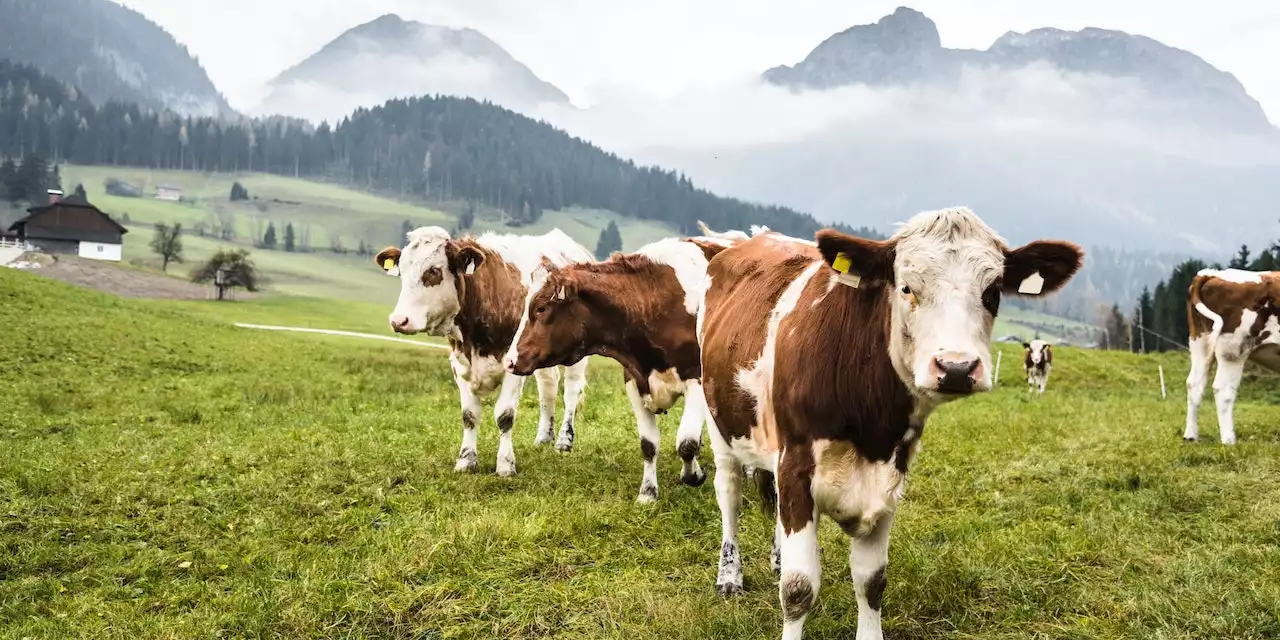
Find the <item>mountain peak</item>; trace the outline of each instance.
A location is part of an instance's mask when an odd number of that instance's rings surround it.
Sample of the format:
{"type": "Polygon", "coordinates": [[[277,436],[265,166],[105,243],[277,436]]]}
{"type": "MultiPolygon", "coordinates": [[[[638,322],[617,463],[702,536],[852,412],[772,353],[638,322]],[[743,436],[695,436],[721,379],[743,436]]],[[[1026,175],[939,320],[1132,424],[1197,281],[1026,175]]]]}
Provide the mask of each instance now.
{"type": "Polygon", "coordinates": [[[406,20],[390,12],[346,31],[315,53],[270,81],[266,98],[256,111],[260,113],[286,113],[315,120],[338,118],[357,107],[372,107],[394,98],[419,95],[449,95],[493,101],[513,109],[531,108],[542,103],[568,104],[568,97],[559,89],[541,79],[494,41],[475,29],[446,27],[406,20]]]}

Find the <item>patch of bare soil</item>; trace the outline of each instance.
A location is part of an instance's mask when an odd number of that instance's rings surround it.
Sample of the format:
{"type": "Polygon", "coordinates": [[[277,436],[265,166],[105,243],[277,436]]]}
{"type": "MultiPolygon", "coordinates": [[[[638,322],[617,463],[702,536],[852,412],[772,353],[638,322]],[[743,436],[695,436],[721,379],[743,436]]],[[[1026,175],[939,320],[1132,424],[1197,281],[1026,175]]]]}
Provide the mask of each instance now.
{"type": "MultiPolygon", "coordinates": [[[[79,286],[95,289],[125,297],[185,300],[200,300],[213,298],[216,294],[212,285],[201,285],[177,278],[131,268],[115,263],[69,256],[57,256],[54,262],[28,272],[55,278],[79,286]]],[[[235,294],[236,299],[251,299],[255,294],[237,290],[235,294]]]]}

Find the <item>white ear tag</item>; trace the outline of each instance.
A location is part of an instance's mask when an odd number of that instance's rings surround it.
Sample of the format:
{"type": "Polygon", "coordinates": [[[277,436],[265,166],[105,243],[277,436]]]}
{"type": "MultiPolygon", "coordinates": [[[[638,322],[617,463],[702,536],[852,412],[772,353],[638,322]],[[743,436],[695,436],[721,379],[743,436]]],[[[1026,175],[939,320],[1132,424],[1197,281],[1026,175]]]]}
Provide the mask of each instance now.
{"type": "Polygon", "coordinates": [[[557,292],[556,297],[557,300],[564,301],[566,298],[566,293],[565,289],[562,285],[557,292]]]}
{"type": "Polygon", "coordinates": [[[1044,279],[1037,271],[1032,274],[1022,281],[1018,289],[1018,293],[1029,295],[1037,295],[1041,293],[1043,289],[1044,279]]]}
{"type": "Polygon", "coordinates": [[[465,273],[467,275],[473,275],[476,269],[476,265],[474,261],[469,261],[466,268],[465,273]]]}

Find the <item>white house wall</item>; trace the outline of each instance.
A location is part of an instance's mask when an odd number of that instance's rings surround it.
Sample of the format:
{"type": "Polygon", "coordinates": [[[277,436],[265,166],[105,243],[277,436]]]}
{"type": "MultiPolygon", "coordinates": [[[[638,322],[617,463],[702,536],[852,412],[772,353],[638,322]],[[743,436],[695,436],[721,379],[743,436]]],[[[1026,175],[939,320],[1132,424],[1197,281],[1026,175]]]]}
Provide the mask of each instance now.
{"type": "Polygon", "coordinates": [[[122,258],[122,245],[118,244],[112,244],[89,242],[82,242],[79,245],[78,255],[83,258],[119,262],[122,258]]]}

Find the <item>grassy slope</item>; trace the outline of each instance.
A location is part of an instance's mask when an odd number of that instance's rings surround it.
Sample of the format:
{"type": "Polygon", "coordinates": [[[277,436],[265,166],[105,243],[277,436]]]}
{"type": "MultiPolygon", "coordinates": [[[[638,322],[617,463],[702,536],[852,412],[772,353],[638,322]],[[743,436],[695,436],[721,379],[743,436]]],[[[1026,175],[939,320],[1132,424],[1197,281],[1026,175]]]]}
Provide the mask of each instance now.
{"type": "MultiPolygon", "coordinates": [[[[521,476],[505,481],[492,475],[497,431],[487,416],[481,430],[482,476],[457,476],[451,470],[458,441],[456,398],[444,358],[433,352],[379,343],[236,330],[221,320],[245,312],[295,321],[309,313],[295,301],[218,306],[125,301],[0,268],[1,385],[5,406],[0,419],[0,636],[18,638],[340,637],[344,638],[771,637],[779,629],[779,609],[767,560],[771,527],[757,511],[749,489],[742,527],[748,591],[729,603],[713,595],[720,526],[711,482],[697,489],[679,487],[672,440],[677,413],[664,417],[660,501],[652,507],[636,506],[640,457],[617,366],[597,361],[579,421],[578,450],[567,456],[531,447],[536,397],[529,386],[515,430],[521,476]]],[[[1009,367],[999,391],[942,409],[931,423],[895,528],[885,609],[889,637],[1260,638],[1280,635],[1280,412],[1274,376],[1247,382],[1237,412],[1241,445],[1181,444],[1183,357],[1150,358],[1062,349],[1048,396],[1030,400],[1009,367]],[[1165,402],[1158,396],[1156,364],[1163,362],[1172,392],[1165,402]]],[[[824,588],[807,638],[849,637],[857,610],[845,567],[846,539],[831,523],[823,523],[824,588]]],[[[1205,407],[1206,436],[1214,435],[1212,409],[1205,407]]]]}

